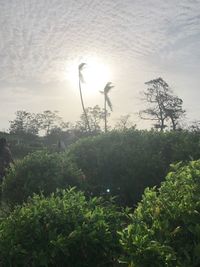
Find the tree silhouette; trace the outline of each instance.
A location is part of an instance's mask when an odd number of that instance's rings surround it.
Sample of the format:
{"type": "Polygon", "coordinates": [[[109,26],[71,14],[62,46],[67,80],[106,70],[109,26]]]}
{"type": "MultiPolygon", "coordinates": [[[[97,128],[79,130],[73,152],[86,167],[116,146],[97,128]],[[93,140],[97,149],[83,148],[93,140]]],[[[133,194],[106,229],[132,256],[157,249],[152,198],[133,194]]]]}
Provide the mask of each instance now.
{"type": "Polygon", "coordinates": [[[112,104],[110,99],[108,95],[108,94],[114,86],[111,82],[108,82],[104,88],[104,90],[99,92],[102,93],[104,96],[104,112],[105,112],[104,116],[105,128],[105,132],[107,132],[107,104],[110,109],[112,112],[112,104]]]}
{"type": "Polygon", "coordinates": [[[179,119],[183,117],[185,115],[185,111],[182,107],[183,101],[182,99],[176,96],[170,96],[168,101],[168,105],[166,105],[165,110],[165,112],[167,116],[171,122],[172,128],[174,130],[176,130],[179,122],[179,119]]]}
{"type": "Polygon", "coordinates": [[[148,104],[148,108],[139,112],[140,117],[143,119],[155,121],[154,127],[163,131],[167,126],[166,122],[169,121],[171,122],[171,126],[173,130],[176,130],[178,124],[180,119],[184,116],[185,112],[182,107],[183,102],[181,98],[177,97],[167,83],[160,76],[159,78],[151,80],[145,83],[149,87],[143,93],[145,102],[148,104]]]}
{"type": "Polygon", "coordinates": [[[86,120],[87,126],[88,129],[91,134],[91,130],[87,114],[84,104],[82,92],[81,83],[85,82],[84,81],[83,75],[82,72],[83,69],[86,65],[86,63],[82,63],[78,66],[79,76],[79,88],[81,103],[84,115],[86,120]]]}
{"type": "MultiPolygon", "coordinates": [[[[101,126],[104,121],[104,115],[105,113],[103,108],[101,108],[97,105],[93,106],[95,107],[87,107],[86,110],[87,115],[89,122],[92,136],[93,135],[98,134],[102,132],[103,130],[101,126]]],[[[87,132],[87,124],[84,113],[82,113],[80,117],[80,120],[76,122],[75,127],[75,129],[84,134],[85,133],[87,132]]]]}

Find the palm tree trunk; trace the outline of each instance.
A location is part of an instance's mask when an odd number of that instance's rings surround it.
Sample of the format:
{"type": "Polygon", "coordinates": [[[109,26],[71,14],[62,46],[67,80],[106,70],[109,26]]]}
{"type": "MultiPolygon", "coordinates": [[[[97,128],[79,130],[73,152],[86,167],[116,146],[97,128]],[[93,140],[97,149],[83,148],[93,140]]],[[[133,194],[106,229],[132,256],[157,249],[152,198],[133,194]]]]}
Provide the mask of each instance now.
{"type": "Polygon", "coordinates": [[[105,119],[104,117],[105,123],[105,133],[107,133],[107,113],[106,100],[106,96],[104,92],[104,105],[105,119]]]}
{"type": "Polygon", "coordinates": [[[81,86],[80,75],[79,76],[79,88],[81,103],[83,111],[83,112],[85,116],[87,127],[89,131],[90,134],[91,132],[91,130],[88,118],[87,113],[85,109],[83,98],[81,86]]]}

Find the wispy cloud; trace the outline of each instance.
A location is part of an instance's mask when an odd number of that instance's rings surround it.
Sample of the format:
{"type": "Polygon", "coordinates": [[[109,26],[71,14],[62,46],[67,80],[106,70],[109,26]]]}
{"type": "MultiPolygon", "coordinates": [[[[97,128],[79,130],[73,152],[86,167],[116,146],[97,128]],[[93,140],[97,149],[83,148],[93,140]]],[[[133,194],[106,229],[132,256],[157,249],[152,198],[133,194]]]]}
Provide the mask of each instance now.
{"type": "Polygon", "coordinates": [[[199,48],[193,44],[195,43],[199,45],[200,33],[200,2],[187,0],[177,1],[152,0],[138,1],[127,0],[123,1],[96,1],[87,0],[83,1],[69,1],[59,0],[55,1],[19,0],[15,1],[10,0],[6,1],[0,1],[0,22],[1,26],[0,33],[0,74],[1,80],[10,80],[14,79],[21,80],[32,78],[37,79],[59,79],[60,74],[63,70],[63,63],[76,56],[89,51],[94,51],[100,54],[108,55],[112,58],[123,57],[127,57],[129,61],[140,58],[145,59],[155,54],[169,58],[176,53],[180,56],[186,56],[195,49],[198,54],[199,48]]]}
{"type": "MultiPolygon", "coordinates": [[[[123,83],[127,83],[127,90],[131,91],[130,84],[134,72],[140,73],[165,71],[169,69],[177,70],[192,69],[192,72],[200,67],[200,0],[194,0],[122,0],[87,0],[81,1],[67,0],[0,0],[0,82],[8,85],[10,91],[10,83],[14,87],[21,86],[30,91],[36,81],[37,84],[61,82],[65,78],[66,64],[78,59],[85,54],[94,54],[109,60],[118,71],[119,77],[116,77],[123,83]]],[[[6,95],[6,91],[0,86],[0,92],[6,95]]]]}

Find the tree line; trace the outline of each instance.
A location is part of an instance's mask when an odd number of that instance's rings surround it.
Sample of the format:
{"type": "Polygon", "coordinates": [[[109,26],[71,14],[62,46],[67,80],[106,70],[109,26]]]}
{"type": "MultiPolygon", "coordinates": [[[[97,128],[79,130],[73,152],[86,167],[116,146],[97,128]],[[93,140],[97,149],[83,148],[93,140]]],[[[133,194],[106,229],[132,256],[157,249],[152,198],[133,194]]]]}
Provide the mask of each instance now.
{"type": "MultiPolygon", "coordinates": [[[[101,92],[104,97],[104,107],[102,108],[97,105],[93,107],[85,107],[82,94],[81,85],[84,81],[83,76],[81,72],[85,65],[83,62],[79,67],[79,86],[81,102],[83,112],[81,115],[79,120],[74,123],[66,122],[59,116],[59,112],[47,110],[36,114],[21,110],[17,111],[15,119],[10,122],[9,132],[18,134],[23,133],[37,135],[42,132],[47,136],[57,133],[66,132],[70,132],[78,136],[96,135],[102,132],[107,132],[110,128],[108,124],[108,120],[113,110],[113,106],[109,94],[114,85],[109,81],[101,92]],[[108,110],[109,107],[110,113],[108,110]]],[[[147,108],[140,110],[138,114],[141,119],[152,121],[152,127],[160,131],[169,130],[176,130],[181,128],[181,124],[187,112],[183,108],[183,100],[175,94],[166,81],[159,77],[144,83],[147,87],[142,93],[142,100],[145,104],[147,108]]],[[[114,129],[118,129],[122,130],[135,126],[132,122],[129,114],[120,117],[114,127],[114,129]]],[[[199,122],[195,122],[192,127],[197,130],[199,129],[199,122]]]]}
{"type": "MultiPolygon", "coordinates": [[[[170,87],[166,81],[165,81],[160,77],[149,81],[145,83],[148,89],[143,92],[144,100],[148,106],[146,109],[139,111],[140,119],[151,120],[155,122],[153,125],[156,129],[160,129],[162,131],[169,125],[170,129],[176,130],[179,125],[179,121],[185,114],[185,110],[182,108],[183,100],[174,94],[173,90],[170,87]]],[[[82,108],[86,123],[86,127],[91,134],[91,127],[86,109],[84,103],[81,85],[85,82],[82,71],[86,67],[87,63],[82,63],[78,66],[79,80],[79,89],[82,108]]],[[[100,93],[104,95],[104,124],[105,126],[104,129],[106,133],[108,129],[107,122],[107,108],[108,106],[112,112],[112,103],[108,95],[111,90],[114,86],[111,82],[108,82],[100,93]]]]}

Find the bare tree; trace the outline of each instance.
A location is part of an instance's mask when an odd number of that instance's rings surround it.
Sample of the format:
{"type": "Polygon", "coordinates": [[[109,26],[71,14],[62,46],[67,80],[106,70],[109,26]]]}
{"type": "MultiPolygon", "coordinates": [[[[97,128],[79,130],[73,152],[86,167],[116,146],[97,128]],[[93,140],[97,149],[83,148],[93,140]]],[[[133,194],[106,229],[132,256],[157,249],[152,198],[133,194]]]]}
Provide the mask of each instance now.
{"type": "MultiPolygon", "coordinates": [[[[93,107],[90,107],[86,108],[86,111],[90,126],[92,135],[93,134],[97,134],[101,132],[102,132],[101,125],[104,120],[104,113],[105,115],[104,109],[102,109],[97,105],[93,107]]],[[[80,120],[76,122],[75,127],[78,130],[84,133],[85,132],[87,132],[87,123],[85,118],[84,113],[80,116],[80,120]]]]}
{"type": "Polygon", "coordinates": [[[116,122],[115,128],[123,131],[128,129],[129,128],[134,128],[137,126],[131,122],[131,116],[130,114],[126,114],[126,115],[119,116],[121,117],[119,118],[117,124],[116,122]]]}

